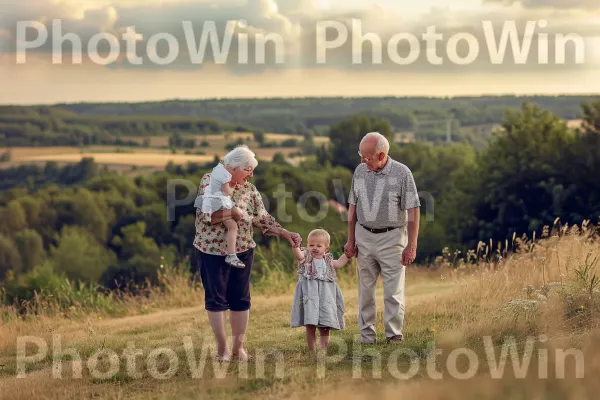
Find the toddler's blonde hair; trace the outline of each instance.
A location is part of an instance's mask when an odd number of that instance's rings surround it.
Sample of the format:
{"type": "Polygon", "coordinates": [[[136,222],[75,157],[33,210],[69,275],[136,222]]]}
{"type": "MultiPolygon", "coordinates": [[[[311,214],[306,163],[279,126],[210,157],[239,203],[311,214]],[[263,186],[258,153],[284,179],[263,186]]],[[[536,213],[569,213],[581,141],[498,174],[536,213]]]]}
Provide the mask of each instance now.
{"type": "Polygon", "coordinates": [[[322,237],[326,239],[328,246],[330,243],[330,235],[326,230],[322,229],[313,229],[308,235],[307,240],[311,238],[312,237],[322,237]]]}

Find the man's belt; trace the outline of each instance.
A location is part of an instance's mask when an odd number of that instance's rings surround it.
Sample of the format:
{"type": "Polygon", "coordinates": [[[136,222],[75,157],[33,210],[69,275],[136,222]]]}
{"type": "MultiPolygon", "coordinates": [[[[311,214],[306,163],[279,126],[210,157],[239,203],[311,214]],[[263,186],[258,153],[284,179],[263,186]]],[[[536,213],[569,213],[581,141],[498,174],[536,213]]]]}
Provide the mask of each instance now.
{"type": "Polygon", "coordinates": [[[376,229],[367,227],[361,224],[360,224],[363,228],[371,232],[376,234],[378,233],[382,233],[390,231],[396,229],[398,229],[398,227],[394,227],[380,228],[376,229]]]}

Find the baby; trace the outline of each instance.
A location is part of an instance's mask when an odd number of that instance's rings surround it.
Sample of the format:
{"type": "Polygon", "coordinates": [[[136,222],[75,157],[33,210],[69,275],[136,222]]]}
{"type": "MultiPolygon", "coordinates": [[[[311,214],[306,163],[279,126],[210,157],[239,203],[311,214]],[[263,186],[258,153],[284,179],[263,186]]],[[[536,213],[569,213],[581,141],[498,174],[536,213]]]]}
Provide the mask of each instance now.
{"type": "Polygon", "coordinates": [[[343,296],[337,283],[337,279],[335,270],[343,267],[349,260],[345,254],[335,261],[332,254],[328,252],[330,241],[330,236],[328,232],[322,229],[315,229],[308,234],[308,248],[293,248],[294,254],[298,265],[297,270],[299,277],[295,292],[291,315],[291,327],[305,326],[307,346],[310,351],[315,351],[316,331],[318,327],[320,335],[320,348],[325,351],[329,344],[329,333],[330,329],[340,330],[345,328],[344,314],[345,310],[343,296]]]}
{"type": "MultiPolygon", "coordinates": [[[[221,162],[212,171],[210,178],[210,183],[205,190],[204,194],[198,199],[202,212],[211,214],[219,210],[231,210],[235,207],[231,197],[232,189],[230,185],[232,175],[221,162]]],[[[245,264],[239,259],[236,253],[236,242],[238,227],[236,222],[230,215],[224,219],[223,223],[227,229],[227,233],[226,237],[227,243],[227,254],[224,262],[236,268],[245,268],[245,264]]]]}

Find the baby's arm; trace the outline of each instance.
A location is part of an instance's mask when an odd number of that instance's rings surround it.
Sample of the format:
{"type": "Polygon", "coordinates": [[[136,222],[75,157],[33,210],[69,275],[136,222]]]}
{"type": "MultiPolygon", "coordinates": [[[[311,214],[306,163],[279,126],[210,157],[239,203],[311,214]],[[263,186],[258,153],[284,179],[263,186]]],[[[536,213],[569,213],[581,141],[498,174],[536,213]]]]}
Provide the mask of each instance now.
{"type": "Polygon", "coordinates": [[[332,267],[335,269],[339,269],[346,265],[349,260],[345,254],[343,254],[339,259],[332,262],[332,267]]]}
{"type": "Polygon", "coordinates": [[[225,183],[224,183],[221,188],[222,191],[225,195],[230,196],[231,194],[231,185],[230,187],[229,182],[225,183]]]}

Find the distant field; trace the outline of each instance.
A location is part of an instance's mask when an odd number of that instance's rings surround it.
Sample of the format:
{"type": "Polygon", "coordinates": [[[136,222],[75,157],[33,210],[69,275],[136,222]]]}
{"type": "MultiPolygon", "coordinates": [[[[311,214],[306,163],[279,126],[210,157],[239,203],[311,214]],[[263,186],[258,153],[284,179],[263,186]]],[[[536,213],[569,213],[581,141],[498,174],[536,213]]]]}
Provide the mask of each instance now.
{"type": "MultiPolygon", "coordinates": [[[[55,161],[61,163],[75,163],[86,157],[94,158],[95,162],[102,165],[117,166],[164,167],[171,161],[176,164],[186,164],[190,162],[199,163],[206,163],[212,161],[216,155],[223,156],[228,151],[222,147],[212,147],[195,149],[205,153],[204,155],[194,154],[184,154],[184,150],[178,150],[178,154],[173,154],[167,149],[121,147],[118,151],[116,146],[89,146],[82,151],[79,147],[17,147],[11,148],[11,161],[2,165],[6,167],[29,163],[37,163],[49,161],[55,161]]],[[[299,149],[295,148],[268,148],[262,149],[251,146],[260,160],[270,161],[277,152],[288,156],[299,149]]],[[[8,149],[0,149],[0,153],[5,151],[8,149]]]]}
{"type": "MultiPolygon", "coordinates": [[[[298,152],[298,148],[293,147],[283,148],[261,148],[253,139],[253,134],[249,132],[233,132],[228,134],[218,135],[184,135],[184,140],[195,139],[196,147],[192,149],[177,149],[177,154],[172,154],[169,148],[169,136],[136,137],[132,136],[121,137],[126,141],[132,141],[142,145],[147,139],[150,147],[109,146],[105,145],[82,147],[84,148],[63,146],[49,147],[11,147],[11,161],[1,164],[3,168],[29,163],[42,164],[47,161],[55,161],[61,163],[71,163],[78,162],[85,157],[91,157],[95,159],[96,163],[120,170],[127,166],[134,167],[161,168],[167,165],[171,161],[176,164],[185,164],[189,162],[204,163],[212,161],[216,155],[221,157],[228,152],[227,146],[234,143],[240,139],[244,140],[256,154],[259,160],[271,161],[276,153],[281,153],[288,158],[289,162],[296,164],[300,159],[289,157],[291,153],[298,152]],[[185,154],[186,151],[192,153],[200,152],[205,154],[185,154]],[[209,142],[207,146],[201,147],[203,141],[209,142]]],[[[304,140],[302,135],[266,133],[265,140],[279,143],[289,139],[304,140]]],[[[315,144],[329,143],[329,137],[314,137],[315,144]]],[[[8,149],[0,149],[1,154],[8,149]]]]}
{"type": "Polygon", "coordinates": [[[581,119],[577,119],[575,120],[568,120],[567,123],[570,128],[579,128],[582,126],[583,122],[583,120],[581,119]]]}
{"type": "Polygon", "coordinates": [[[204,163],[211,161],[214,157],[207,155],[198,155],[146,153],[73,153],[71,154],[53,154],[38,156],[23,157],[20,161],[43,161],[72,162],[77,162],[85,157],[92,157],[97,164],[118,165],[133,165],[145,167],[158,166],[162,166],[166,165],[171,161],[177,164],[184,164],[189,162],[204,163]]]}

